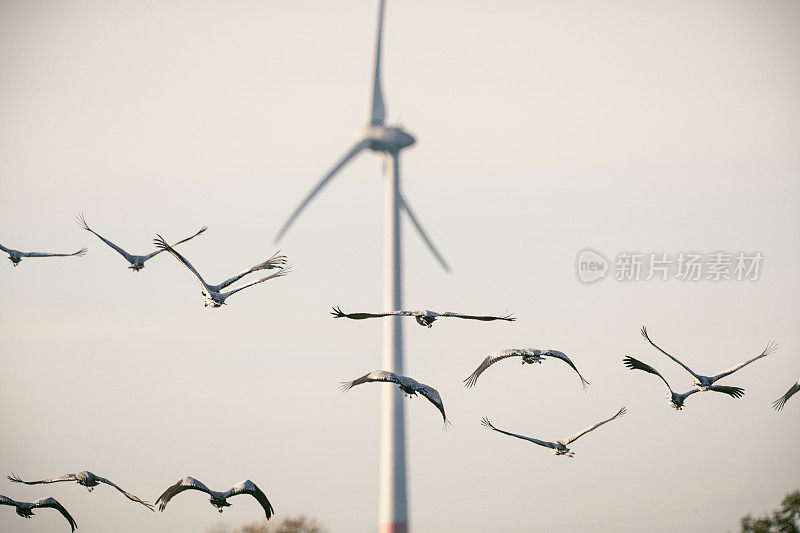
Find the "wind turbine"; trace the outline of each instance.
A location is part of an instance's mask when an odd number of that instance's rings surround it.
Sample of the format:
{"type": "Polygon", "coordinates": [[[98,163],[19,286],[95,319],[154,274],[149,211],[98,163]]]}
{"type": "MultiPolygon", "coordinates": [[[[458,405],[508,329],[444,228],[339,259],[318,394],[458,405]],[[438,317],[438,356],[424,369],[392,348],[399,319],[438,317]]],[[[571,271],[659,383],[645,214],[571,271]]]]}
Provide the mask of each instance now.
{"type": "MultiPolygon", "coordinates": [[[[302,211],[348,162],[365,149],[382,154],[384,158],[385,190],[384,295],[384,311],[402,310],[401,242],[400,211],[404,212],[440,265],[449,273],[450,268],[421,225],[400,190],[400,173],[399,158],[401,150],[409,147],[416,141],[412,135],[398,126],[385,124],[386,109],[381,88],[381,50],[385,0],[380,0],[379,5],[372,91],[368,122],[358,135],[356,142],[303,199],[278,232],[276,241],[280,240],[302,211]]],[[[379,533],[407,533],[408,527],[405,452],[404,410],[401,393],[393,388],[385,388],[382,398],[379,497],[379,533]]],[[[398,316],[385,321],[383,325],[383,369],[399,374],[403,373],[402,319],[398,316]]]]}

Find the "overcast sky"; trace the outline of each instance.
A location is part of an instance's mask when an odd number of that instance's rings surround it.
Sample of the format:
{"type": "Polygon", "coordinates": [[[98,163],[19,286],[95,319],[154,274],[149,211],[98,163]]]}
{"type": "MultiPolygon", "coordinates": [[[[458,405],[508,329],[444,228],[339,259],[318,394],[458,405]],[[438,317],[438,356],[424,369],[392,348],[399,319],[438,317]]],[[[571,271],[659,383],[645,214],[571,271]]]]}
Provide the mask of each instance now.
{"type": "MultiPolygon", "coordinates": [[[[788,1],[537,1],[389,2],[385,30],[384,88],[389,122],[403,124],[419,141],[401,160],[405,195],[454,270],[445,275],[408,224],[404,231],[406,307],[475,313],[514,312],[517,323],[439,322],[430,330],[406,322],[406,374],[439,389],[454,426],[442,433],[439,413],[423,399],[407,400],[409,512],[413,532],[610,532],[737,531],[740,516],[776,507],[785,493],[798,487],[800,397],[776,414],[769,405],[800,377],[798,314],[800,247],[800,4],[788,1]],[[577,280],[575,258],[587,246],[613,260],[619,252],[759,252],[765,256],[758,281],[615,281],[613,274],[591,286],[577,280]],[[622,357],[629,354],[654,364],[679,391],[689,390],[691,376],[641,339],[644,323],[654,340],[704,374],[713,374],[759,353],[772,338],[781,349],[724,381],[747,389],[742,400],[709,393],[692,396],[680,413],[668,407],[658,378],[624,369],[622,357]],[[524,346],[561,349],[593,385],[584,393],[575,374],[558,360],[524,368],[515,360],[498,363],[469,391],[460,383],[491,350],[524,346]],[[478,420],[487,415],[500,428],[549,440],[559,439],[614,413],[625,404],[629,414],[573,444],[573,460],[483,429],[478,420]]],[[[380,158],[361,154],[300,218],[280,245],[295,267],[290,275],[236,294],[223,309],[204,309],[199,286],[174,258],[163,253],[134,274],[119,255],[73,222],[80,210],[94,229],[131,252],[149,253],[156,232],[176,241],[207,223],[209,231],[180,248],[208,280],[219,282],[274,253],[273,236],[300,199],[349,146],[367,116],[377,1],[349,2],[0,2],[0,244],[22,250],[69,251],[90,247],[84,258],[24,259],[18,268],[0,265],[0,402],[0,473],[39,478],[88,469],[151,501],[186,474],[220,490],[249,477],[267,493],[279,518],[302,512],[314,516],[333,533],[377,531],[378,412],[382,385],[365,385],[342,395],[336,386],[380,366],[381,322],[331,320],[330,306],[368,312],[381,309],[383,196],[380,158]]],[[[200,493],[176,497],[164,513],[150,513],[103,486],[91,493],[72,484],[27,487],[0,481],[0,494],[26,501],[53,495],[66,505],[84,532],[201,531],[223,521],[235,527],[263,516],[255,500],[238,497],[220,517],[200,493]]],[[[66,531],[62,517],[43,509],[29,522],[2,508],[0,531],[66,531]]]]}

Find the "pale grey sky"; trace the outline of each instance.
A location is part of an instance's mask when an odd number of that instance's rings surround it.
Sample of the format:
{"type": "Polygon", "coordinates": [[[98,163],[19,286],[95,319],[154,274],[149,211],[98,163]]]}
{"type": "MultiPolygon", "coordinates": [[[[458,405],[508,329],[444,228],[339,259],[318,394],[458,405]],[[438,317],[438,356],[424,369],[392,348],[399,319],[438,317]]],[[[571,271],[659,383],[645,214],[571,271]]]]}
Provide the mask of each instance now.
{"type": "MultiPolygon", "coordinates": [[[[439,415],[424,399],[407,402],[409,505],[413,532],[640,531],[736,531],[741,515],[773,508],[798,482],[799,399],[777,415],[769,407],[800,375],[798,320],[800,237],[800,6],[795,2],[488,2],[387,2],[384,85],[389,123],[401,122],[419,141],[401,160],[406,195],[455,271],[446,276],[406,226],[406,307],[486,313],[514,312],[517,323],[438,322],[432,330],[406,324],[406,373],[439,389],[454,427],[441,433],[439,415]],[[605,252],[760,251],[766,258],[757,282],[603,282],[588,287],[576,280],[574,258],[585,246],[605,252]],[[689,388],[690,376],[647,345],[638,332],[643,323],[663,346],[710,374],[756,354],[773,338],[781,350],[725,381],[747,388],[744,399],[694,395],[681,413],[668,408],[658,378],[625,370],[620,359],[629,354],[656,365],[679,390],[689,388]],[[534,368],[507,361],[488,371],[471,391],[460,383],[488,352],[514,346],[553,347],[569,354],[592,385],[585,394],[569,368],[554,361],[534,368]],[[485,415],[501,428],[547,439],[561,438],[616,411],[625,404],[629,415],[576,442],[574,460],[483,430],[478,421],[485,415]]],[[[237,293],[222,310],[204,310],[197,283],[169,256],[158,256],[136,275],[116,253],[72,222],[81,210],[92,227],[130,251],[149,252],[155,232],[176,239],[207,223],[209,230],[182,249],[203,274],[220,280],[274,253],[272,236],[305,193],[347,148],[365,119],[377,3],[359,2],[1,2],[0,20],[0,243],[20,249],[67,251],[89,246],[86,258],[24,260],[19,268],[0,265],[2,355],[0,471],[36,478],[89,468],[152,502],[169,485],[188,473],[219,489],[250,477],[269,495],[279,517],[301,512],[315,516],[334,533],[376,531],[379,384],[341,394],[336,385],[380,366],[381,323],[331,320],[328,309],[373,310],[381,307],[382,182],[379,158],[361,155],[301,217],[280,246],[296,266],[291,276],[237,293]]],[[[71,510],[83,532],[200,531],[222,520],[236,526],[261,517],[257,503],[240,498],[220,517],[200,494],[177,497],[164,514],[147,512],[102,487],[91,494],[72,484],[28,488],[1,481],[0,493],[23,501],[54,495],[71,510]]],[[[1,508],[0,531],[63,531],[63,519],[45,510],[28,522],[1,508]]]]}

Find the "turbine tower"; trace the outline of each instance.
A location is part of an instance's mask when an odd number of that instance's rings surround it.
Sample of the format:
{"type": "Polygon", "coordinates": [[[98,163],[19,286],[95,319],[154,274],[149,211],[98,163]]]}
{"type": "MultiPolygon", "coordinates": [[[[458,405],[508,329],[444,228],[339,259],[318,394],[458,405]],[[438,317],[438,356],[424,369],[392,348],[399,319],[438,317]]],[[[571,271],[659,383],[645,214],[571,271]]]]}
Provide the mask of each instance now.
{"type": "MultiPolygon", "coordinates": [[[[359,134],[355,143],[303,199],[278,232],[275,240],[280,240],[302,211],[348,162],[365,149],[383,154],[385,179],[384,282],[383,307],[385,311],[402,310],[402,274],[400,212],[404,212],[438,262],[449,273],[449,267],[420,224],[401,192],[399,159],[400,151],[411,146],[415,141],[413,136],[398,126],[386,125],[385,120],[386,111],[381,86],[381,47],[385,0],[380,0],[375,49],[375,64],[368,122],[359,134]]],[[[385,387],[382,391],[379,489],[379,533],[408,533],[405,444],[405,421],[401,391],[394,387],[385,387]]],[[[391,317],[383,322],[383,354],[382,369],[403,374],[403,354],[402,321],[400,317],[391,317]]]]}

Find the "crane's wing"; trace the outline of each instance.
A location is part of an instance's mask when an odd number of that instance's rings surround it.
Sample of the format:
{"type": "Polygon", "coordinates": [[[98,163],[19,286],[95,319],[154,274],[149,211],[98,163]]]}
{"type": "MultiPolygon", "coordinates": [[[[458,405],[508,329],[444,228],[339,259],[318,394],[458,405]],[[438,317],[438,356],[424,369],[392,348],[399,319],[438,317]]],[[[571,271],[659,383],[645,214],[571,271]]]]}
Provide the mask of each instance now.
{"type": "Polygon", "coordinates": [[[126,259],[129,263],[134,263],[133,256],[117,245],[102,236],[90,228],[85,220],[83,213],[79,213],[76,218],[79,225],[84,229],[92,233],[105,243],[110,247],[116,251],[126,259]]]}
{"type": "Polygon", "coordinates": [[[547,350],[542,353],[543,356],[548,356],[557,358],[563,361],[569,365],[578,375],[585,390],[589,382],[585,380],[576,367],[567,355],[562,352],[555,350],[547,350]]]}
{"type": "Polygon", "coordinates": [[[684,400],[689,396],[696,393],[700,392],[700,389],[696,388],[693,389],[685,393],[678,394],[679,397],[680,395],[681,400],[684,400]]]}
{"type": "Polygon", "coordinates": [[[673,392],[670,386],[663,376],[653,367],[630,356],[626,356],[623,360],[624,365],[631,370],[635,369],[640,370],[656,375],[661,378],[670,391],[673,392]]]}
{"type": "Polygon", "coordinates": [[[73,532],[77,527],[77,523],[65,508],[54,498],[46,498],[34,501],[31,508],[52,508],[58,510],[69,523],[73,532]]]}
{"type": "Polygon", "coordinates": [[[592,431],[605,424],[622,416],[626,413],[626,407],[623,406],[615,415],[610,418],[597,423],[582,430],[561,441],[560,442],[566,446],[567,445],[576,440],[585,434],[592,431]]]}
{"type": "Polygon", "coordinates": [[[375,370],[355,380],[348,382],[342,382],[340,388],[344,392],[357,385],[370,382],[386,382],[399,383],[399,376],[396,374],[391,372],[380,370],[375,370]]]}
{"type": "Polygon", "coordinates": [[[770,341],[762,353],[751,359],[739,364],[734,366],[723,372],[715,376],[713,376],[712,381],[715,381],[727,376],[749,364],[757,360],[773,353],[777,350],[777,346],[774,342],[770,341]]]}
{"type": "Polygon", "coordinates": [[[17,503],[16,501],[2,495],[0,495],[0,505],[5,505],[12,506],[16,507],[17,503]]]}
{"type": "Polygon", "coordinates": [[[557,448],[556,444],[552,442],[544,441],[529,437],[516,434],[499,429],[492,425],[487,417],[483,417],[481,420],[482,425],[487,428],[498,432],[507,435],[532,442],[541,446],[552,448],[557,448]]]}
{"type": "Polygon", "coordinates": [[[0,250],[9,254],[11,254],[12,250],[7,248],[1,244],[0,245],[0,250]]]}
{"type": "Polygon", "coordinates": [[[266,269],[285,268],[287,259],[286,256],[280,255],[279,256],[277,251],[270,259],[251,267],[245,271],[217,285],[211,288],[218,292],[250,273],[266,269]]]}
{"type": "Polygon", "coordinates": [[[109,480],[105,478],[99,476],[95,476],[96,480],[100,482],[104,483],[116,489],[120,492],[127,498],[132,501],[139,503],[143,505],[152,511],[155,511],[151,504],[124,490],[109,480]]]}
{"type": "Polygon", "coordinates": [[[343,317],[351,319],[357,320],[390,316],[414,316],[414,312],[410,311],[395,311],[380,313],[352,313],[348,314],[343,312],[339,307],[333,307],[331,314],[334,318],[339,318],[343,317]]]}
{"type": "MultiPolygon", "coordinates": [[[[181,240],[171,246],[177,246],[192,239],[197,236],[205,232],[208,228],[207,226],[203,226],[201,229],[191,236],[181,240]]],[[[143,257],[143,261],[146,261],[159,254],[165,250],[163,249],[159,249],[143,257]]]]}
{"type": "Polygon", "coordinates": [[[265,511],[267,521],[273,515],[274,511],[271,504],[264,493],[250,480],[246,480],[237,484],[225,493],[225,498],[236,496],[242,494],[247,494],[253,496],[259,503],[265,511]]]}
{"type": "Polygon", "coordinates": [[[285,268],[287,264],[287,257],[284,255],[280,255],[280,249],[267,260],[251,268],[251,271],[255,271],[265,269],[285,268]]]}
{"type": "Polygon", "coordinates": [[[229,296],[249,287],[266,281],[275,278],[281,277],[286,275],[291,272],[291,265],[284,268],[282,268],[277,272],[268,276],[266,276],[257,280],[225,293],[221,293],[223,297],[227,298],[229,296]]]}
{"type": "Polygon", "coordinates": [[[422,385],[416,390],[433,404],[439,410],[442,415],[444,425],[443,429],[447,429],[449,422],[447,418],[441,397],[437,390],[427,385],[422,385]]]}
{"type": "Polygon", "coordinates": [[[793,384],[785,394],[777,400],[773,402],[773,406],[776,410],[780,411],[784,406],[787,400],[796,393],[800,390],[800,379],[794,384],[793,384]]]}
{"type": "Polygon", "coordinates": [[[501,350],[494,352],[485,358],[471,375],[464,380],[466,387],[471,388],[475,385],[479,376],[488,368],[495,363],[503,359],[518,356],[523,356],[523,352],[516,349],[507,349],[505,350],[501,350]]]}
{"type": "Polygon", "coordinates": [[[644,325],[641,330],[642,335],[651,345],[677,363],[681,366],[696,378],[701,379],[699,375],[694,372],[687,366],[676,358],[666,352],[658,346],[649,338],[646,327],[644,325]]]}
{"type": "Polygon", "coordinates": [[[82,256],[86,254],[87,248],[84,247],[76,252],[72,253],[52,253],[30,252],[24,252],[20,253],[20,257],[59,257],[78,256],[82,256]]]}
{"type": "Polygon", "coordinates": [[[708,389],[712,391],[726,394],[734,398],[739,398],[745,395],[744,389],[740,387],[733,386],[713,385],[708,389]]]}
{"type": "Polygon", "coordinates": [[[163,512],[168,502],[176,495],[187,490],[198,490],[212,495],[212,491],[206,487],[203,483],[191,477],[187,476],[164,491],[159,497],[155,503],[158,504],[159,510],[163,512]]]}
{"type": "Polygon", "coordinates": [[[158,234],[155,240],[154,238],[154,243],[157,248],[169,251],[180,262],[196,277],[203,287],[210,291],[215,292],[211,286],[206,283],[202,277],[190,263],[180,254],[175,250],[158,234]]]}
{"type": "Polygon", "coordinates": [[[283,236],[295,220],[303,210],[314,198],[348,162],[369,145],[369,142],[365,140],[360,140],[340,159],[305,197],[283,225],[277,234],[274,240],[275,242],[280,241],[283,236]]]}
{"type": "Polygon", "coordinates": [[[458,313],[448,312],[444,312],[446,313],[437,314],[437,316],[446,317],[452,317],[464,319],[484,321],[492,321],[497,320],[510,321],[514,321],[517,319],[511,315],[495,316],[485,316],[467,315],[458,313]]]}
{"type": "Polygon", "coordinates": [[[75,473],[72,473],[46,479],[34,481],[23,481],[15,474],[7,476],[10,481],[29,485],[42,484],[46,484],[58,482],[69,481],[75,481],[77,478],[75,473]]]}

